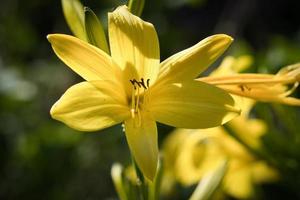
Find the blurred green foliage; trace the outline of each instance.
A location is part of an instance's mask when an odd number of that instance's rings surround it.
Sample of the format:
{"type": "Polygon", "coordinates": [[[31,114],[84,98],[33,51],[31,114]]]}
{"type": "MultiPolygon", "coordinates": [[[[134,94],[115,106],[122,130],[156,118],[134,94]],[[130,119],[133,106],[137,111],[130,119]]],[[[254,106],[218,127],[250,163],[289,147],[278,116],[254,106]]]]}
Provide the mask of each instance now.
{"type": "MultiPolygon", "coordinates": [[[[130,163],[129,152],[120,125],[97,133],[79,133],[50,118],[49,111],[51,106],[69,86],[82,80],[57,59],[46,39],[48,33],[70,33],[63,16],[60,1],[46,0],[42,1],[34,0],[23,1],[17,0],[2,0],[0,11],[0,150],[0,199],[117,199],[110,176],[110,168],[114,160],[126,164],[130,163]]],[[[235,42],[227,53],[233,55],[252,54],[256,60],[252,72],[276,73],[283,66],[300,61],[300,23],[298,13],[300,6],[300,1],[251,1],[243,0],[239,1],[227,0],[222,1],[212,0],[152,0],[147,0],[142,18],[155,25],[159,36],[162,60],[175,53],[196,43],[205,37],[214,33],[226,33],[235,37],[235,42]]],[[[300,125],[300,108],[259,103],[252,115],[267,121],[270,128],[264,140],[266,150],[273,159],[283,178],[278,183],[262,186],[261,199],[300,199],[300,125]]],[[[126,1],[110,0],[97,1],[85,0],[83,4],[93,9],[107,28],[106,13],[126,1]]],[[[159,125],[160,143],[172,128],[159,125]]],[[[187,188],[176,199],[184,199],[192,191],[187,188]]]]}

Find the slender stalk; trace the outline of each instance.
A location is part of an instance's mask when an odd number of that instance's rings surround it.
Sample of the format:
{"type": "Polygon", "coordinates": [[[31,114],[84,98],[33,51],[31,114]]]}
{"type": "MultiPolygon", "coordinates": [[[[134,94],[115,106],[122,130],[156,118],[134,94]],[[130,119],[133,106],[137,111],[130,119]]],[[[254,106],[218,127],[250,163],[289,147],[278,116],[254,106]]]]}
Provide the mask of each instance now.
{"type": "Polygon", "coordinates": [[[144,176],[141,171],[138,167],[133,157],[132,159],[132,163],[135,170],[137,176],[137,180],[135,181],[137,181],[138,191],[138,198],[141,200],[148,200],[148,186],[146,178],[144,176]]]}
{"type": "Polygon", "coordinates": [[[163,171],[163,160],[161,159],[160,158],[158,166],[158,170],[153,182],[149,183],[148,182],[149,189],[148,196],[148,200],[158,200],[159,198],[161,184],[163,171]]]}
{"type": "Polygon", "coordinates": [[[111,173],[112,179],[116,190],[118,195],[120,199],[121,200],[129,200],[126,193],[125,186],[123,180],[122,173],[123,169],[121,165],[117,163],[116,163],[112,166],[111,173]]]}

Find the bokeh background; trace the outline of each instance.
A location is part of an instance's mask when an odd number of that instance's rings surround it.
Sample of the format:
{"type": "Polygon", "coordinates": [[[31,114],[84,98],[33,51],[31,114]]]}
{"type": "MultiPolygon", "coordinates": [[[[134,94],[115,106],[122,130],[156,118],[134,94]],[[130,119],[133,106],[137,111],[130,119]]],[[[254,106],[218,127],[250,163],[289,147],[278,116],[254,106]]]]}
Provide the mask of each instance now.
{"type": "MultiPolygon", "coordinates": [[[[0,15],[0,199],[100,199],[117,199],[110,176],[111,165],[116,161],[126,165],[130,164],[130,157],[121,125],[94,133],[80,133],[51,118],[49,112],[52,105],[68,87],[82,79],[67,68],[55,55],[45,37],[50,33],[70,33],[62,13],[61,2],[57,0],[1,0],[0,15]]],[[[207,36],[216,33],[227,33],[235,38],[235,42],[226,53],[235,56],[250,54],[255,58],[251,72],[275,73],[282,67],[289,64],[300,62],[300,22],[299,17],[300,1],[294,0],[264,0],[147,0],[142,17],[155,25],[159,36],[162,60],[179,51],[191,46],[207,36]]],[[[267,121],[270,130],[264,141],[266,147],[282,164],[279,170],[282,176],[281,180],[275,183],[262,186],[262,199],[300,199],[300,109],[296,107],[260,103],[255,107],[256,116],[267,121]]],[[[107,18],[106,13],[126,1],[110,0],[82,0],[83,4],[93,9],[105,25],[107,18]]],[[[172,128],[159,124],[160,144],[172,128]]],[[[190,190],[181,193],[177,198],[184,199],[190,190]]],[[[298,89],[296,96],[300,94],[298,89]]]]}

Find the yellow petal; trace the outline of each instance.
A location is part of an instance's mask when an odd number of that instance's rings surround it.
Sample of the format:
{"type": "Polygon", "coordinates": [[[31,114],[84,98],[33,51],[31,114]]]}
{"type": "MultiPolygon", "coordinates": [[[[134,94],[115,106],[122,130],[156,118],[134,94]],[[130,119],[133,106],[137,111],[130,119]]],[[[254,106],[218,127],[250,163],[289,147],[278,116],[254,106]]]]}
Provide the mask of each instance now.
{"type": "Polygon", "coordinates": [[[253,58],[251,56],[245,55],[244,56],[240,56],[236,58],[231,56],[228,56],[224,58],[219,66],[212,72],[211,72],[209,76],[221,76],[235,74],[245,70],[249,68],[253,62],[253,58]]]}
{"type": "Polygon", "coordinates": [[[227,91],[229,93],[254,99],[259,101],[268,102],[276,102],[296,106],[300,106],[300,99],[289,97],[296,89],[298,87],[300,79],[300,65],[299,63],[282,68],[276,75],[266,74],[237,74],[221,76],[211,76],[207,77],[199,78],[197,80],[212,84],[227,91]]]}
{"type": "Polygon", "coordinates": [[[215,170],[226,157],[226,156],[218,141],[215,137],[215,134],[218,130],[218,128],[214,128],[212,129],[204,129],[207,130],[211,130],[209,134],[206,134],[204,130],[203,133],[199,130],[190,130],[190,133],[181,145],[181,150],[177,157],[177,161],[175,167],[177,177],[181,183],[187,186],[193,184],[197,183],[204,175],[210,172],[215,170]]]}
{"type": "Polygon", "coordinates": [[[67,90],[63,96],[54,104],[50,111],[53,118],[63,122],[69,126],[77,130],[84,131],[93,131],[102,129],[119,123],[123,121],[130,116],[130,112],[128,108],[124,92],[122,90],[115,88],[113,82],[105,81],[96,81],[91,83],[89,82],[82,82],[73,86],[67,90]]]}
{"type": "Polygon", "coordinates": [[[163,85],[163,87],[153,87],[152,91],[149,90],[149,99],[151,99],[147,108],[151,110],[156,120],[162,123],[177,127],[186,128],[207,128],[221,125],[236,116],[237,116],[240,110],[234,106],[234,102],[231,96],[225,92],[211,85],[201,82],[192,81],[179,84],[173,84],[163,85]]]}
{"type": "Polygon", "coordinates": [[[129,84],[129,80],[134,78],[137,79],[144,78],[145,80],[150,79],[150,85],[154,82],[157,76],[159,68],[159,45],[157,35],[153,25],[140,19],[140,18],[134,15],[129,12],[127,6],[122,6],[117,8],[114,12],[108,14],[109,20],[109,40],[111,49],[111,53],[112,57],[117,64],[127,73],[127,79],[129,84]]]}
{"type": "Polygon", "coordinates": [[[251,166],[241,166],[240,163],[236,163],[235,161],[231,161],[229,167],[229,169],[226,176],[225,175],[224,184],[224,188],[226,192],[232,196],[237,198],[240,199],[246,199],[252,196],[254,191],[252,180],[251,166]]]}
{"type": "Polygon", "coordinates": [[[47,37],[51,44],[53,49],[58,57],[68,66],[87,81],[98,80],[117,80],[116,77],[119,69],[113,63],[111,57],[101,50],[79,39],[72,36],[61,34],[52,34],[47,36],[47,37]]]}
{"type": "Polygon", "coordinates": [[[253,166],[253,179],[255,182],[256,183],[262,183],[273,182],[279,179],[279,175],[278,171],[267,164],[266,162],[262,161],[257,161],[253,166]]]}
{"type": "Polygon", "coordinates": [[[173,169],[174,167],[175,162],[178,157],[177,155],[181,150],[182,145],[181,144],[183,143],[190,133],[190,129],[175,129],[172,133],[168,134],[168,135],[164,141],[163,146],[164,161],[164,167],[167,168],[173,169]]]}
{"type": "Polygon", "coordinates": [[[218,85],[218,87],[225,90],[230,93],[235,95],[242,96],[254,99],[258,101],[267,102],[276,102],[285,104],[293,106],[300,106],[300,99],[295,98],[291,97],[287,97],[286,94],[288,94],[296,88],[298,84],[294,85],[294,87],[290,90],[280,84],[271,86],[267,84],[250,84],[246,85],[243,84],[239,85],[218,85]]]}
{"type": "Polygon", "coordinates": [[[170,57],[161,63],[160,68],[159,76],[159,80],[163,81],[172,82],[178,82],[178,81],[194,79],[202,72],[222,54],[227,48],[233,40],[231,37],[223,34],[219,34],[208,37],[201,41],[197,44],[193,46],[170,57]]]}
{"type": "Polygon", "coordinates": [[[148,179],[153,180],[156,173],[158,160],[158,152],[157,135],[157,131],[156,124],[154,120],[151,115],[147,112],[140,112],[140,117],[136,118],[131,118],[125,121],[125,130],[127,141],[129,145],[130,150],[133,156],[142,172],[148,179]]]}

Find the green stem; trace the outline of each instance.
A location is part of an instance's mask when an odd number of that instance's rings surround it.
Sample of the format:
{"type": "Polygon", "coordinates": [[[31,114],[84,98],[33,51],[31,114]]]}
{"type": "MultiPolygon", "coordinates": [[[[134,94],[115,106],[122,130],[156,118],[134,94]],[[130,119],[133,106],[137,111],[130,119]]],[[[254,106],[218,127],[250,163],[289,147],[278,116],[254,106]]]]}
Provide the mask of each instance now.
{"type": "Polygon", "coordinates": [[[125,185],[124,183],[122,174],[123,168],[120,164],[116,163],[112,166],[111,173],[112,179],[117,193],[120,199],[121,200],[129,200],[126,193],[125,185]]]}
{"type": "Polygon", "coordinates": [[[133,167],[134,167],[137,177],[138,194],[138,198],[141,200],[148,200],[148,186],[147,181],[139,168],[136,163],[133,157],[132,159],[133,167]]]}
{"type": "Polygon", "coordinates": [[[163,160],[161,159],[159,160],[158,171],[152,183],[148,183],[149,187],[148,198],[148,200],[158,200],[159,198],[161,184],[163,171],[163,160]]]}

